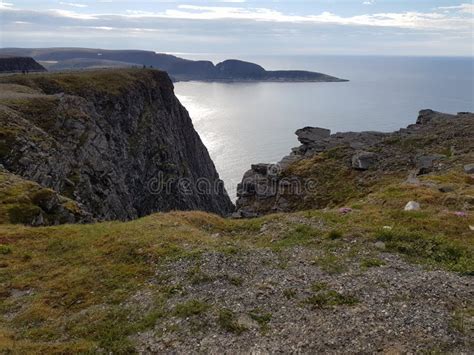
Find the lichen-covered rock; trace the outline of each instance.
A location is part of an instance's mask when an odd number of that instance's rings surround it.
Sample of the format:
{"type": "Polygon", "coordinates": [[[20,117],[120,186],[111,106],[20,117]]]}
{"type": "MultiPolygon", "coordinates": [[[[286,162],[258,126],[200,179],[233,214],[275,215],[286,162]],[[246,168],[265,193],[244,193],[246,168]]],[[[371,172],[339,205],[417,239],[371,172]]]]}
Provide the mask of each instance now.
{"type": "Polygon", "coordinates": [[[154,70],[129,69],[27,76],[20,75],[1,78],[0,85],[15,85],[15,92],[0,97],[0,162],[10,171],[79,202],[97,219],[131,219],[158,211],[181,210],[203,210],[223,215],[231,214],[233,207],[206,149],[194,128],[188,113],[175,96],[173,90],[173,84],[166,73],[154,70]],[[33,93],[24,93],[17,87],[35,89],[33,93]]]}

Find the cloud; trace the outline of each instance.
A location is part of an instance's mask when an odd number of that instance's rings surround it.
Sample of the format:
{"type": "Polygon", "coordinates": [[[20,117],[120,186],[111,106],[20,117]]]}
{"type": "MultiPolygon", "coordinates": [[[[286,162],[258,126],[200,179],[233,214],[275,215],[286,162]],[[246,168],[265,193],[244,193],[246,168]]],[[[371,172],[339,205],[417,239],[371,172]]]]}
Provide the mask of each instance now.
{"type": "Polygon", "coordinates": [[[14,5],[11,3],[4,2],[0,0],[0,10],[3,9],[11,9],[14,5]]]}
{"type": "Polygon", "coordinates": [[[79,8],[84,8],[88,7],[88,5],[79,3],[62,2],[59,2],[60,6],[61,5],[69,6],[79,8]]]}
{"type": "MultiPolygon", "coordinates": [[[[126,10],[120,13],[108,13],[97,14],[58,9],[52,9],[48,11],[57,17],[61,17],[79,20],[96,20],[113,18],[124,21],[142,19],[159,19],[205,21],[232,20],[237,21],[270,22],[317,25],[363,26],[370,27],[382,27],[412,29],[458,30],[472,29],[474,19],[463,15],[474,11],[474,5],[468,4],[463,4],[456,6],[439,7],[431,12],[391,12],[366,14],[351,16],[343,16],[327,11],[318,14],[302,15],[290,14],[268,8],[255,8],[232,6],[207,6],[182,4],[173,8],[158,12],[138,10],[126,10]],[[457,10],[455,14],[449,13],[453,10],[457,10]]],[[[78,7],[87,6],[78,3],[60,2],[60,4],[78,7]]],[[[0,9],[11,9],[12,4],[0,2],[0,9]]],[[[241,2],[246,0],[221,0],[221,2],[241,2]]],[[[368,0],[364,1],[373,4],[376,0],[368,0]]]]}
{"type": "Polygon", "coordinates": [[[56,16],[68,18],[82,20],[96,20],[100,18],[100,16],[98,15],[93,15],[75,12],[73,11],[58,9],[52,9],[48,11],[56,16]]]}
{"type": "Polygon", "coordinates": [[[350,26],[394,27],[399,28],[424,29],[446,29],[451,30],[468,28],[473,25],[473,19],[451,16],[437,12],[424,13],[420,12],[384,13],[367,14],[345,17],[329,12],[323,12],[317,15],[300,15],[286,14],[272,9],[264,8],[254,8],[232,7],[185,5],[180,5],[175,9],[169,9],[162,12],[146,12],[142,11],[128,10],[124,16],[139,18],[146,17],[165,18],[187,20],[238,20],[317,24],[330,24],[350,26]]]}
{"type": "Polygon", "coordinates": [[[361,4],[366,5],[371,5],[375,4],[375,0],[367,0],[369,1],[365,1],[361,4]]]}
{"type": "Polygon", "coordinates": [[[445,10],[457,10],[462,13],[470,14],[474,14],[474,4],[462,3],[464,4],[462,4],[455,6],[445,6],[439,7],[436,9],[445,10]]]}
{"type": "Polygon", "coordinates": [[[295,53],[337,53],[434,54],[439,55],[454,54],[471,55],[473,18],[466,11],[470,8],[463,4],[447,8],[437,8],[423,12],[410,11],[370,13],[348,16],[326,11],[312,14],[300,15],[268,7],[252,7],[252,1],[246,5],[230,4],[215,0],[213,6],[202,6],[197,2],[180,5],[166,1],[169,5],[158,11],[143,11],[149,9],[137,7],[130,10],[99,12],[91,5],[87,8],[65,8],[44,10],[34,9],[20,9],[11,4],[0,7],[0,17],[2,22],[3,46],[70,46],[72,42],[76,46],[114,48],[143,48],[179,52],[276,53],[290,52],[295,53]],[[19,26],[18,22],[27,22],[31,24],[19,26]]]}

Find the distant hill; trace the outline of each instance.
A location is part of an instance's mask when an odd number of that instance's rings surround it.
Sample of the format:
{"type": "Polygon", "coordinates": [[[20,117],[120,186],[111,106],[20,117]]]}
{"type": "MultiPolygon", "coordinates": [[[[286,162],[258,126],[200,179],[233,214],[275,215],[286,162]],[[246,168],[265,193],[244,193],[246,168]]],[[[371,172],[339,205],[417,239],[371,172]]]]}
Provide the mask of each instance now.
{"type": "Polygon", "coordinates": [[[47,70],[43,66],[36,62],[33,58],[29,57],[18,56],[0,55],[0,73],[30,72],[42,72],[47,70]]]}
{"type": "Polygon", "coordinates": [[[210,61],[204,60],[193,61],[171,55],[141,50],[112,50],[77,48],[39,48],[35,49],[17,48],[2,48],[0,53],[5,55],[30,56],[42,63],[51,70],[85,69],[103,67],[116,67],[147,66],[167,71],[175,81],[197,80],[210,81],[289,81],[324,82],[335,82],[348,81],[328,75],[315,72],[291,70],[279,71],[268,71],[256,64],[234,59],[224,61],[215,65],[210,61]]]}

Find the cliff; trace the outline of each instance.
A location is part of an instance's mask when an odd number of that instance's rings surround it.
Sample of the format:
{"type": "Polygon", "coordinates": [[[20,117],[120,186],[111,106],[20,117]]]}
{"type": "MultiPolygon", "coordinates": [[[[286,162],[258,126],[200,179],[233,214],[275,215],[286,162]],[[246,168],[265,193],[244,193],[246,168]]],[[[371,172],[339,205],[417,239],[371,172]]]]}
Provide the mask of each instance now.
{"type": "Polygon", "coordinates": [[[131,69],[127,70],[107,70],[65,74],[21,75],[0,78],[0,162],[7,171],[33,181],[79,203],[96,219],[131,219],[158,211],[181,210],[202,210],[225,215],[232,211],[233,206],[225,191],[207,151],[193,127],[192,122],[185,108],[180,104],[173,91],[173,84],[166,73],[154,70],[131,69]]]}
{"type": "Polygon", "coordinates": [[[141,50],[111,50],[80,48],[39,48],[35,49],[17,48],[0,48],[0,54],[17,55],[27,55],[31,56],[47,65],[49,70],[83,69],[101,67],[115,67],[144,66],[151,67],[166,71],[176,81],[198,80],[209,81],[277,81],[312,82],[341,82],[346,80],[315,72],[293,70],[281,71],[268,71],[257,64],[233,59],[224,61],[215,65],[211,61],[205,60],[194,61],[167,54],[141,50]]]}
{"type": "MultiPolygon", "coordinates": [[[[295,132],[302,145],[293,149],[291,154],[276,164],[255,164],[244,176],[237,190],[237,216],[254,216],[271,212],[326,208],[346,204],[352,200],[366,196],[374,189],[388,183],[392,179],[403,178],[410,184],[419,184],[419,177],[428,173],[445,172],[474,162],[474,115],[470,113],[460,113],[456,115],[445,114],[429,110],[422,110],[419,115],[417,123],[393,133],[372,132],[351,132],[331,134],[329,130],[315,127],[305,127],[295,132]]],[[[473,207],[474,199],[457,200],[458,208],[473,207]]]]}
{"type": "Polygon", "coordinates": [[[27,72],[43,72],[47,70],[32,58],[28,57],[8,56],[0,56],[0,73],[4,73],[27,72]]]}

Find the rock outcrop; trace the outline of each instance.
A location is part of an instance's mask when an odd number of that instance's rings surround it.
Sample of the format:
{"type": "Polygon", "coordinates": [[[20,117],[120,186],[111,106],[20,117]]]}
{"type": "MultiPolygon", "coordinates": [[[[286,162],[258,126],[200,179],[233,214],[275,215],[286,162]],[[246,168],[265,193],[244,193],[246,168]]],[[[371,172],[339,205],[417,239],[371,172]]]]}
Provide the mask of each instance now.
{"type": "Polygon", "coordinates": [[[391,177],[405,177],[407,183],[419,184],[418,176],[453,168],[463,169],[468,174],[472,174],[472,163],[474,159],[474,114],[463,112],[453,115],[441,113],[430,110],[421,110],[416,123],[394,133],[371,132],[351,132],[331,134],[329,130],[315,127],[306,127],[295,132],[302,145],[293,149],[291,154],[285,157],[278,164],[262,164],[254,165],[245,174],[237,189],[237,217],[249,217],[272,212],[320,208],[337,205],[368,194],[372,185],[391,177]]]}
{"type": "Polygon", "coordinates": [[[29,57],[5,56],[0,56],[0,73],[14,73],[21,72],[25,73],[30,72],[43,72],[47,70],[43,66],[36,62],[33,58],[29,57]]]}
{"type": "Polygon", "coordinates": [[[233,207],[206,149],[199,137],[186,110],[174,95],[173,84],[166,73],[154,70],[129,69],[125,70],[108,70],[63,74],[51,74],[28,76],[20,75],[1,78],[0,87],[0,162],[7,171],[51,189],[81,204],[88,213],[98,220],[131,219],[158,211],[181,210],[203,210],[223,215],[232,213],[233,207]]]}
{"type": "Polygon", "coordinates": [[[0,224],[9,223],[15,224],[18,223],[35,226],[46,225],[56,225],[66,223],[82,223],[95,221],[91,215],[80,204],[75,201],[60,195],[52,189],[45,188],[32,181],[26,180],[16,175],[12,174],[0,167],[0,224]]]}

